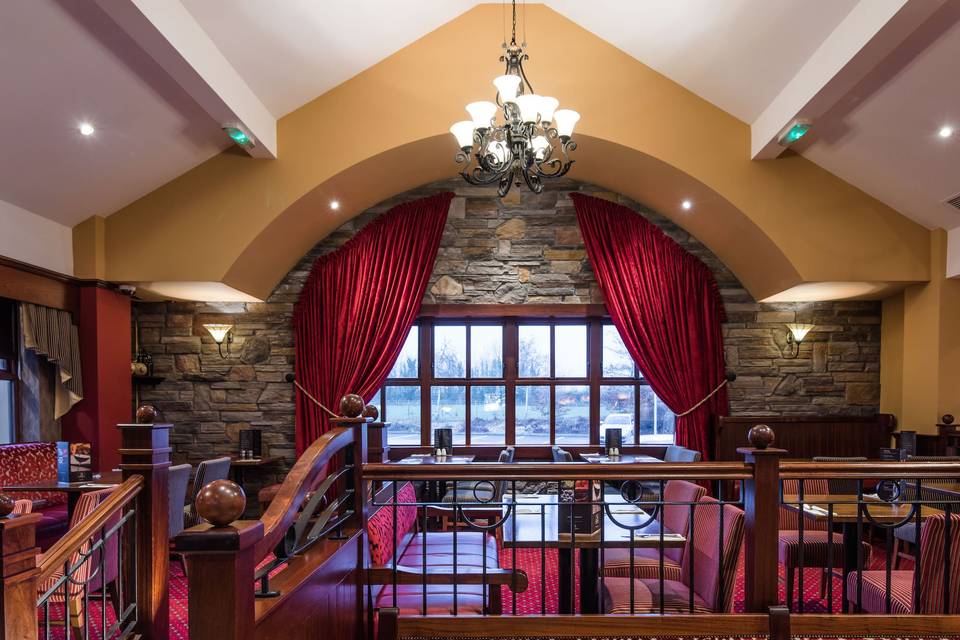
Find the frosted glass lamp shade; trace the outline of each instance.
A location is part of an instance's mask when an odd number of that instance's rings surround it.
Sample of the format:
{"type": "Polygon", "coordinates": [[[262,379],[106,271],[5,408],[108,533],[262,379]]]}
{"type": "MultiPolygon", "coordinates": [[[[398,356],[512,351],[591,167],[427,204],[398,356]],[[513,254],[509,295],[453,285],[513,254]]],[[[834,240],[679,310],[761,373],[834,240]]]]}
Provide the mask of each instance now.
{"type": "Polygon", "coordinates": [[[226,338],[228,333],[232,330],[233,325],[227,324],[204,324],[204,326],[213,338],[216,344],[222,344],[226,338]]]}
{"type": "Polygon", "coordinates": [[[473,121],[460,121],[451,126],[450,131],[456,138],[458,145],[461,149],[467,149],[473,147],[473,135],[475,126],[473,121]]]}
{"type": "Polygon", "coordinates": [[[811,324],[791,323],[786,325],[797,343],[802,342],[809,331],[813,329],[815,325],[811,324]]]}
{"type": "Polygon", "coordinates": [[[496,160],[496,164],[502,164],[506,161],[507,151],[504,143],[500,141],[490,141],[487,147],[487,154],[493,156],[496,160]]]}
{"type": "Polygon", "coordinates": [[[498,106],[495,103],[487,101],[480,101],[467,104],[466,109],[472,119],[474,128],[479,129],[484,129],[489,128],[498,110],[498,106]]]}
{"type": "Polygon", "coordinates": [[[574,127],[580,118],[580,114],[575,111],[567,109],[559,109],[554,114],[554,121],[558,134],[562,137],[568,138],[572,136],[574,127]]]}
{"type": "Polygon", "coordinates": [[[493,83],[499,94],[502,102],[514,102],[520,86],[521,78],[516,75],[509,74],[500,76],[494,79],[493,83]]]}
{"type": "Polygon", "coordinates": [[[548,139],[544,136],[534,136],[531,141],[535,157],[539,160],[541,160],[545,157],[547,149],[550,145],[548,139]]]}
{"type": "Polygon", "coordinates": [[[540,99],[539,112],[541,120],[545,123],[549,123],[553,120],[555,111],[559,105],[559,102],[556,98],[548,96],[542,96],[540,99]]]}
{"type": "Polygon", "coordinates": [[[515,101],[520,110],[520,114],[522,121],[527,123],[536,122],[540,105],[541,97],[535,94],[523,94],[516,97],[515,101]]]}

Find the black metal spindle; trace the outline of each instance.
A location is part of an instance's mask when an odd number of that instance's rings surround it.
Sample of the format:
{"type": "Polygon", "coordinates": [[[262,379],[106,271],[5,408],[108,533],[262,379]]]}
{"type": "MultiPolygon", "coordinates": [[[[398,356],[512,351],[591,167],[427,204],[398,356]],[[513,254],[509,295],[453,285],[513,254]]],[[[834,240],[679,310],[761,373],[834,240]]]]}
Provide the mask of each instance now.
{"type": "MultiPolygon", "coordinates": [[[[540,506],[541,526],[541,570],[540,574],[541,578],[541,615],[546,615],[546,555],[545,532],[545,505],[541,502],[540,506]]],[[[515,493],[513,498],[514,512],[514,519],[517,515],[518,501],[515,493]]]]}
{"type": "Polygon", "coordinates": [[[923,496],[922,483],[922,479],[918,478],[916,484],[916,492],[915,496],[916,500],[914,513],[915,517],[915,537],[914,541],[915,551],[914,577],[913,584],[913,614],[920,614],[920,583],[921,551],[920,541],[921,537],[923,496]]]}
{"type": "MultiPolygon", "coordinates": [[[[945,519],[944,552],[943,575],[944,594],[943,599],[943,614],[951,614],[950,610],[951,584],[950,577],[952,537],[952,505],[948,503],[944,505],[945,519]]],[[[915,567],[915,571],[919,571],[919,567],[915,567]]]]}
{"type": "Polygon", "coordinates": [[[892,553],[893,545],[893,527],[885,527],[886,556],[885,561],[885,613],[889,615],[891,613],[892,601],[892,573],[893,557],[892,553]]]}
{"type": "Polygon", "coordinates": [[[604,486],[601,481],[600,501],[600,543],[599,554],[600,592],[599,613],[603,614],[603,596],[606,592],[605,581],[605,573],[604,569],[605,565],[605,523],[607,515],[604,486]]]}
{"type": "Polygon", "coordinates": [[[453,583],[452,587],[453,595],[453,607],[452,612],[454,616],[458,615],[458,587],[457,583],[458,569],[458,532],[460,521],[460,509],[458,492],[456,490],[456,485],[454,485],[453,500],[452,500],[454,515],[454,523],[452,541],[453,559],[453,583]]]}
{"type": "Polygon", "coordinates": [[[866,508],[863,497],[863,483],[862,479],[857,479],[857,512],[856,527],[857,535],[856,539],[857,549],[857,581],[856,594],[857,612],[862,612],[862,592],[864,563],[863,550],[863,515],[866,508]]]}
{"type": "Polygon", "coordinates": [[[718,531],[718,573],[719,579],[715,605],[717,609],[724,600],[725,565],[724,556],[724,542],[725,534],[724,507],[725,503],[722,489],[723,483],[721,482],[718,491],[719,524],[718,531]]]}
{"type": "MultiPolygon", "coordinates": [[[[103,541],[100,552],[101,576],[101,637],[106,639],[106,621],[107,599],[107,587],[105,567],[105,561],[108,551],[106,541],[105,529],[101,529],[101,538],[103,541]]],[[[117,612],[118,623],[119,621],[119,612],[117,612]]]]}
{"type": "Polygon", "coordinates": [[[393,554],[392,563],[391,577],[392,583],[392,607],[397,608],[397,584],[398,580],[397,575],[398,553],[398,483],[393,481],[392,486],[392,537],[393,541],[392,556],[393,554]]]}
{"type": "MultiPolygon", "coordinates": [[[[511,594],[513,615],[517,615],[517,587],[516,583],[517,575],[517,547],[515,543],[512,548],[512,563],[511,586],[511,594]]],[[[516,480],[511,480],[511,492],[516,505],[517,490],[516,489],[516,480]]],[[[516,512],[514,515],[514,523],[516,520],[516,512]]]]}
{"type": "Polygon", "coordinates": [[[49,596],[43,601],[44,612],[43,616],[44,622],[44,636],[45,640],[49,640],[50,636],[50,600],[49,596]]]}
{"type": "Polygon", "coordinates": [[[427,532],[429,524],[427,516],[429,500],[425,504],[421,520],[421,565],[421,577],[422,597],[421,599],[422,615],[427,616],[427,597],[428,588],[427,583],[427,532]]]}
{"type": "MultiPolygon", "coordinates": [[[[834,503],[828,502],[827,526],[828,536],[827,559],[827,588],[828,612],[833,614],[833,609],[834,599],[833,594],[834,572],[834,528],[833,515],[834,503]]],[[[846,585],[845,580],[842,586],[842,593],[846,594],[846,585]]]]}
{"type": "Polygon", "coordinates": [[[65,640],[69,640],[71,636],[70,603],[69,584],[70,568],[69,561],[64,563],[63,578],[63,586],[64,598],[63,603],[65,636],[65,640]]]}
{"type": "MultiPolygon", "coordinates": [[[[658,482],[659,494],[657,501],[657,507],[659,511],[660,520],[659,524],[658,551],[658,567],[659,571],[658,576],[660,600],[659,608],[661,616],[664,612],[665,600],[663,596],[665,588],[664,544],[665,543],[664,536],[663,510],[665,505],[664,498],[664,482],[661,478],[658,482]]],[[[634,574],[631,570],[631,580],[634,574]]]]}
{"type": "MultiPolygon", "coordinates": [[[[798,557],[797,604],[799,613],[804,613],[804,590],[805,586],[804,573],[805,566],[804,531],[805,519],[803,515],[804,507],[804,478],[798,479],[798,500],[799,504],[798,521],[798,557]]],[[[792,594],[788,594],[788,600],[792,600],[792,594]]]]}
{"type": "Polygon", "coordinates": [[[570,560],[571,564],[570,571],[570,610],[571,614],[576,614],[576,578],[577,564],[576,541],[575,519],[574,517],[576,501],[576,486],[574,480],[574,486],[569,507],[570,533],[570,560]]]}

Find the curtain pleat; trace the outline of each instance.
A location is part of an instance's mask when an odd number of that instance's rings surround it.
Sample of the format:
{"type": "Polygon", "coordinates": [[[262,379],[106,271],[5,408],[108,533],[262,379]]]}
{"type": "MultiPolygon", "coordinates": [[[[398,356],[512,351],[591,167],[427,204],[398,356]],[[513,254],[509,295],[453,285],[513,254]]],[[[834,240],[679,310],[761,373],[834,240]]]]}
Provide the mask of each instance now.
{"type": "MultiPolygon", "coordinates": [[[[330,409],[337,411],[340,397],[347,393],[356,393],[368,401],[385,380],[418,313],[434,263],[453,193],[444,193],[397,206],[365,227],[340,248],[317,259],[295,309],[294,326],[297,379],[309,392],[330,409]]],[[[296,397],[296,442],[298,454],[329,429],[328,416],[301,392],[296,397]]]]}
{"type": "Polygon", "coordinates": [[[78,331],[69,312],[61,310],[25,303],[20,303],[20,325],[24,347],[31,350],[55,366],[56,374],[54,418],[58,419],[64,415],[78,402],[83,399],[83,390],[78,331]]]}
{"type": "MultiPolygon", "coordinates": [[[[682,248],[654,225],[629,208],[609,201],[575,193],[571,194],[589,258],[612,320],[629,352],[659,398],[676,414],[688,411],[715,389],[725,378],[722,332],[724,309],[713,274],[701,261],[682,248]]],[[[727,415],[728,409],[727,389],[721,388],[710,400],[676,421],[676,440],[678,444],[701,452],[705,460],[709,458],[709,427],[711,415],[727,415]]]]}

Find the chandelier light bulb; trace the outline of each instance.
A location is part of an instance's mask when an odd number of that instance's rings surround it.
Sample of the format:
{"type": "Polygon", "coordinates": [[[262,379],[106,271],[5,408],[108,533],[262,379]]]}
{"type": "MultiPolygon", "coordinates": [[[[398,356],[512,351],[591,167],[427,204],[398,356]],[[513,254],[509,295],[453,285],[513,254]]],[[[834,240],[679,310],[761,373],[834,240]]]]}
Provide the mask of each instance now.
{"type": "Polygon", "coordinates": [[[538,109],[542,123],[548,123],[552,122],[555,112],[559,105],[559,100],[550,96],[542,96],[540,99],[540,103],[538,109]]]}
{"type": "Polygon", "coordinates": [[[544,136],[536,136],[532,138],[531,142],[535,157],[539,160],[543,160],[546,156],[546,152],[550,145],[548,139],[544,136]]]}
{"type": "Polygon", "coordinates": [[[499,109],[495,103],[488,101],[480,101],[467,104],[466,109],[472,119],[474,128],[479,129],[486,129],[490,127],[499,109]]]}
{"type": "Polygon", "coordinates": [[[528,123],[537,122],[538,110],[540,106],[541,97],[535,94],[523,94],[516,97],[515,101],[520,110],[520,115],[523,122],[528,123]]]}
{"type": "Polygon", "coordinates": [[[572,136],[573,130],[580,118],[580,114],[574,110],[566,109],[559,109],[554,114],[554,118],[557,131],[561,138],[568,138],[572,136]]]}
{"type": "Polygon", "coordinates": [[[456,138],[458,145],[461,149],[470,149],[473,145],[473,135],[475,126],[473,121],[459,121],[450,127],[450,131],[456,138]]]}
{"type": "Polygon", "coordinates": [[[497,164],[503,164],[506,160],[506,149],[502,142],[498,141],[491,141],[486,148],[488,154],[493,156],[496,160],[497,164]]]}
{"type": "Polygon", "coordinates": [[[502,102],[514,102],[517,96],[518,91],[520,87],[521,78],[517,75],[511,74],[499,76],[492,81],[499,94],[502,102]]]}

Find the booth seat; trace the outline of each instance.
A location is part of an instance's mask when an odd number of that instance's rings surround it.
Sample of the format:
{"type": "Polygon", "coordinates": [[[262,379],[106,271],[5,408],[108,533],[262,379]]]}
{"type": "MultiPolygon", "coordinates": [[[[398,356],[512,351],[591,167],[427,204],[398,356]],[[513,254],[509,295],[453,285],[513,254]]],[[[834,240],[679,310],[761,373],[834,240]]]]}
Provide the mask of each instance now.
{"type": "MultiPolygon", "coordinates": [[[[417,531],[417,518],[416,495],[412,484],[406,483],[398,490],[396,535],[394,535],[393,506],[383,506],[368,519],[367,528],[371,566],[382,568],[392,567],[396,553],[396,563],[401,570],[415,577],[420,576],[424,563],[424,543],[426,547],[426,563],[428,572],[442,571],[452,573],[455,556],[457,574],[490,572],[499,571],[500,567],[496,543],[493,537],[483,532],[469,531],[456,533],[456,555],[454,551],[453,532],[426,532],[425,541],[423,533],[417,531]]],[[[397,584],[395,605],[392,581],[387,579],[374,596],[376,608],[397,607],[401,615],[418,615],[423,614],[423,584],[397,584]]],[[[500,586],[457,583],[456,588],[456,614],[483,614],[485,588],[488,613],[500,613],[500,586]]],[[[426,586],[427,602],[427,615],[449,615],[454,613],[454,584],[430,584],[426,586]]]]}
{"type": "MultiPolygon", "coordinates": [[[[39,480],[56,479],[56,443],[34,442],[16,444],[0,445],[0,487],[39,480]]],[[[48,548],[66,532],[68,523],[66,494],[59,492],[18,492],[14,497],[20,499],[30,499],[33,503],[33,512],[41,514],[41,518],[36,527],[37,544],[43,549],[48,548]]]]}

